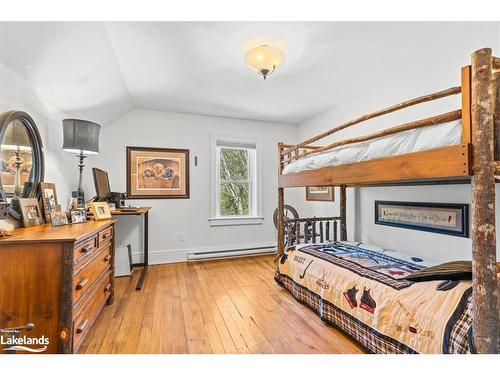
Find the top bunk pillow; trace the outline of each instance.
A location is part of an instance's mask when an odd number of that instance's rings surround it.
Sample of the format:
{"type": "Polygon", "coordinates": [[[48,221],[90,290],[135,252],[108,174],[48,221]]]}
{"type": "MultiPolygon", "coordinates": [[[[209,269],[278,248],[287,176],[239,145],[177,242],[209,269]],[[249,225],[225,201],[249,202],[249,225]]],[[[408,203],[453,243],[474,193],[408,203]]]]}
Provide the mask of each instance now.
{"type": "Polygon", "coordinates": [[[410,275],[406,276],[405,279],[412,281],[418,282],[440,280],[472,280],[472,261],[453,261],[451,262],[447,262],[418,271],[414,272],[410,275]]]}

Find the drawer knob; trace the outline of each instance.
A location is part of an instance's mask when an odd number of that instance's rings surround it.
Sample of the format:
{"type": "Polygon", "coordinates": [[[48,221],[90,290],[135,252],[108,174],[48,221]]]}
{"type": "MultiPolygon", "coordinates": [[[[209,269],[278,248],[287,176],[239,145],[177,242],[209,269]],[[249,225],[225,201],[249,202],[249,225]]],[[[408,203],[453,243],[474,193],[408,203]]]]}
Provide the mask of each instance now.
{"type": "Polygon", "coordinates": [[[89,280],[85,278],[86,279],[81,280],[76,286],[77,291],[78,290],[81,290],[88,282],[89,280]]]}
{"type": "Polygon", "coordinates": [[[110,235],[110,233],[105,233],[102,237],[103,239],[107,239],[110,235]]]}
{"type": "Polygon", "coordinates": [[[107,291],[111,290],[111,284],[109,284],[105,287],[104,291],[105,289],[105,292],[109,292],[107,291]]]}
{"type": "Polygon", "coordinates": [[[78,327],[76,331],[78,333],[82,333],[84,331],[88,324],[88,320],[86,318],[78,327]]]}
{"type": "Polygon", "coordinates": [[[90,251],[92,249],[92,245],[88,245],[84,247],[81,250],[82,253],[86,253],[90,251]]]}
{"type": "Polygon", "coordinates": [[[109,254],[104,257],[104,262],[108,262],[111,258],[111,254],[110,256],[109,254]]]}

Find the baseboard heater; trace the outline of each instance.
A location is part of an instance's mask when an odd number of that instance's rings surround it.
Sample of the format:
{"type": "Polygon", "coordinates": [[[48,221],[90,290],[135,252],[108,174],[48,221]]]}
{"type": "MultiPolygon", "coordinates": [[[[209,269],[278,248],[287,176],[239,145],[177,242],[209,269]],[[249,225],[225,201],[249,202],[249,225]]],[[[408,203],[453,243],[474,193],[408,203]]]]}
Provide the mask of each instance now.
{"type": "Polygon", "coordinates": [[[236,249],[221,250],[204,252],[188,252],[187,258],[189,262],[190,261],[214,259],[229,258],[245,256],[267,254],[271,254],[276,252],[276,247],[272,246],[263,246],[261,247],[256,247],[236,249]]]}

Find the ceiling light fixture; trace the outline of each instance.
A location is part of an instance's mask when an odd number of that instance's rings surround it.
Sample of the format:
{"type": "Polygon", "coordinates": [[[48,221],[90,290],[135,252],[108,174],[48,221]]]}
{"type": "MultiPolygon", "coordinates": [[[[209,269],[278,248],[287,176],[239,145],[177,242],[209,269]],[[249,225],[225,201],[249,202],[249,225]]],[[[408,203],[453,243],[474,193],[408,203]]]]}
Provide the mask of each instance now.
{"type": "Polygon", "coordinates": [[[248,66],[258,72],[258,74],[262,76],[265,81],[268,76],[273,73],[277,67],[281,64],[284,58],[283,52],[279,49],[275,47],[267,45],[262,45],[249,50],[245,55],[245,60],[248,66]]]}

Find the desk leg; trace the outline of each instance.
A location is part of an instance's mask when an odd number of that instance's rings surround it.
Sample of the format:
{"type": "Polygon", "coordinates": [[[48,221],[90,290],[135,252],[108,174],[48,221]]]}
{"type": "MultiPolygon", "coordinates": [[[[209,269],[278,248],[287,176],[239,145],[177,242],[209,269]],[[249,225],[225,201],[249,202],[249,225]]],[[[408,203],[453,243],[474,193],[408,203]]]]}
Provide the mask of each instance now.
{"type": "Polygon", "coordinates": [[[146,274],[148,266],[148,256],[149,248],[148,238],[149,234],[148,229],[148,212],[146,212],[144,216],[144,262],[142,271],[138,281],[136,285],[136,290],[141,290],[146,274]]]}

